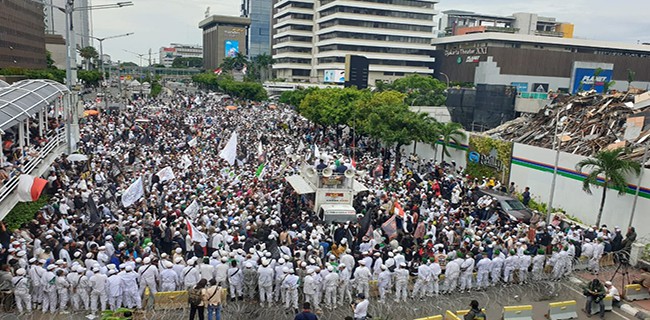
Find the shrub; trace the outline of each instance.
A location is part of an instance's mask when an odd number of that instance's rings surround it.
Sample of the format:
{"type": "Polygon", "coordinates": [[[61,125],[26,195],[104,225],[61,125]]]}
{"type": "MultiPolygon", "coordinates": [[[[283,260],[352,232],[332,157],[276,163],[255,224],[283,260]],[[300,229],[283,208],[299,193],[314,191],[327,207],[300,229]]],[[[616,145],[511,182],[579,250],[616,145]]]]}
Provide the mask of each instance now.
{"type": "Polygon", "coordinates": [[[27,223],[34,219],[37,212],[47,204],[50,198],[48,195],[42,195],[37,201],[33,202],[21,202],[16,205],[7,215],[3,220],[9,230],[14,230],[19,228],[22,224],[27,223]]]}

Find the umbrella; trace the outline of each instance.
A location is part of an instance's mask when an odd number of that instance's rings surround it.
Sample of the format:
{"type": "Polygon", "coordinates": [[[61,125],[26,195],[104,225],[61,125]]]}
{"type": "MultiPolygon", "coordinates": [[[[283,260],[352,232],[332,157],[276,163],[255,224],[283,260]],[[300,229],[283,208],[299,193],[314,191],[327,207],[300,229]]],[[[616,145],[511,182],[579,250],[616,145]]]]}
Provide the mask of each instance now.
{"type": "Polygon", "coordinates": [[[99,114],[99,111],[95,110],[87,110],[83,112],[84,117],[92,116],[95,116],[99,114]]]}
{"type": "Polygon", "coordinates": [[[239,108],[236,106],[230,105],[232,106],[227,106],[226,109],[228,110],[232,110],[230,111],[234,110],[236,110],[239,108]]]}
{"type": "Polygon", "coordinates": [[[85,161],[89,160],[87,159],[89,158],[85,155],[81,154],[72,154],[68,156],[67,159],[72,162],[85,161]]]}

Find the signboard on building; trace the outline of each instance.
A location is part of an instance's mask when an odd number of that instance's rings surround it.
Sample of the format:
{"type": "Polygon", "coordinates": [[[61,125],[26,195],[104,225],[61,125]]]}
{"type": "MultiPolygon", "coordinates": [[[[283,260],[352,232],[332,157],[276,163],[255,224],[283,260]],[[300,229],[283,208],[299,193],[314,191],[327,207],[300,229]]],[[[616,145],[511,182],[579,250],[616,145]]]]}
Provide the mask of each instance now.
{"type": "Polygon", "coordinates": [[[513,148],[513,143],[481,136],[471,135],[469,141],[469,147],[467,155],[467,165],[466,172],[473,177],[480,178],[484,177],[489,178],[494,178],[500,181],[502,185],[507,185],[509,182],[512,154],[513,148]]]}
{"type": "Polygon", "coordinates": [[[524,82],[511,82],[511,86],[515,87],[518,93],[527,92],[528,92],[528,83],[524,82]]]}
{"type": "Polygon", "coordinates": [[[532,87],[532,91],[534,92],[541,93],[548,93],[549,89],[549,84],[547,83],[534,83],[532,87]]]}
{"type": "Polygon", "coordinates": [[[345,81],[345,70],[324,70],[324,83],[344,83],[345,81]]]}
{"type": "Polygon", "coordinates": [[[239,51],[239,41],[233,40],[226,40],[224,45],[225,49],[225,56],[228,57],[235,57],[239,51]]]}
{"type": "Polygon", "coordinates": [[[612,81],[614,64],[608,63],[578,62],[574,62],[573,66],[571,82],[571,93],[574,94],[583,91],[595,90],[599,93],[603,93],[607,84],[612,81]]]}
{"type": "Polygon", "coordinates": [[[475,48],[453,49],[446,49],[444,52],[445,56],[452,56],[465,55],[476,56],[485,55],[489,52],[487,47],[477,47],[479,48],[475,48]]]}

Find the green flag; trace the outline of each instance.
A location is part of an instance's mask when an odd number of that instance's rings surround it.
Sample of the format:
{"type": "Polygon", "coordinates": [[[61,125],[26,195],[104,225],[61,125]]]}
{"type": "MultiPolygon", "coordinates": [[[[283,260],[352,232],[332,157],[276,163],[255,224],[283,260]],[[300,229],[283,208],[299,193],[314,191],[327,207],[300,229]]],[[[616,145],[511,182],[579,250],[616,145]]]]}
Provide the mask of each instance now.
{"type": "Polygon", "coordinates": [[[260,180],[262,180],[262,179],[266,172],[266,165],[264,164],[260,164],[257,169],[255,174],[256,175],[254,176],[260,180]]]}

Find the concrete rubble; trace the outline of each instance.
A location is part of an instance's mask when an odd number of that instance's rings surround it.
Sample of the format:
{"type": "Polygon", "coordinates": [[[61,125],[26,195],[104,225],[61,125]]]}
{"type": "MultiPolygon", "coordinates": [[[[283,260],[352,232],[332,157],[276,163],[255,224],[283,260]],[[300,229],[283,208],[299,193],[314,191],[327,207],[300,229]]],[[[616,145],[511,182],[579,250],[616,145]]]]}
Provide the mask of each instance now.
{"type": "Polygon", "coordinates": [[[526,115],[505,123],[498,127],[482,133],[495,138],[552,149],[554,137],[556,133],[556,121],[558,122],[557,133],[561,151],[584,156],[590,156],[601,150],[622,147],[629,147],[632,151],[625,157],[640,161],[643,157],[646,145],[650,140],[650,93],[637,90],[626,92],[619,92],[605,95],[592,92],[588,92],[573,96],[559,96],[549,105],[533,115],[526,115]]]}

